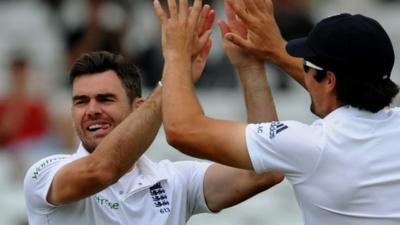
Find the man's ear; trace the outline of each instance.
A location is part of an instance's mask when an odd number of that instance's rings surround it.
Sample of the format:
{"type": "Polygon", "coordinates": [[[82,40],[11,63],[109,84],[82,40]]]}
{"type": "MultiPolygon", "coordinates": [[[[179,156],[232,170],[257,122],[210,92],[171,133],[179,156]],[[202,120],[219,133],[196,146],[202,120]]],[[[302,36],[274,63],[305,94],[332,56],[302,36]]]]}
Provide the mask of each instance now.
{"type": "Polygon", "coordinates": [[[326,78],[327,89],[329,92],[333,91],[333,92],[335,91],[336,83],[336,75],[335,73],[331,71],[327,71],[326,77],[325,80],[326,78]]]}
{"type": "Polygon", "coordinates": [[[132,102],[132,109],[135,109],[139,107],[145,100],[141,97],[136,97],[132,102]]]}

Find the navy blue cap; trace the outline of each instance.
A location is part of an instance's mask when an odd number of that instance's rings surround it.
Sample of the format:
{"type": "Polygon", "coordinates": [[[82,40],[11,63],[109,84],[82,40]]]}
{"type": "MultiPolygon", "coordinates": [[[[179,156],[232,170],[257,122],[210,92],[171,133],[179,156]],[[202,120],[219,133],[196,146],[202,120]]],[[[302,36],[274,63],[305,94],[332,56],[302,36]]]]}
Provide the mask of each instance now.
{"type": "Polygon", "coordinates": [[[301,57],[306,59],[325,69],[329,69],[333,71],[349,71],[364,78],[377,79],[385,79],[389,78],[393,67],[395,57],[393,47],[389,37],[381,25],[375,20],[362,15],[341,14],[321,20],[306,37],[292,40],[288,42],[286,49],[289,54],[296,57],[301,57]]]}

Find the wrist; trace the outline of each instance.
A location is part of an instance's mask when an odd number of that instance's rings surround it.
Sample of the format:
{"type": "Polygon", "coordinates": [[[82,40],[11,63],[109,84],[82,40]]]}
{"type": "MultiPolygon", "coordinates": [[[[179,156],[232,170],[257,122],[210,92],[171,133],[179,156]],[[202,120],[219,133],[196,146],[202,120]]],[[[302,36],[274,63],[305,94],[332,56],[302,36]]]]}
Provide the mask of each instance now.
{"type": "Polygon", "coordinates": [[[286,51],[286,46],[287,42],[285,41],[283,41],[279,44],[281,45],[277,45],[274,51],[271,52],[271,56],[269,60],[268,60],[277,65],[281,65],[282,63],[286,62],[286,61],[288,54],[286,51]]]}
{"type": "Polygon", "coordinates": [[[181,62],[189,61],[190,63],[192,55],[191,54],[187,54],[183,53],[174,52],[172,53],[168,53],[164,54],[164,58],[166,62],[181,62]]]}
{"type": "Polygon", "coordinates": [[[264,72],[265,70],[264,62],[262,61],[260,61],[256,63],[251,63],[240,66],[235,66],[239,74],[243,74],[254,73],[264,72]]]}

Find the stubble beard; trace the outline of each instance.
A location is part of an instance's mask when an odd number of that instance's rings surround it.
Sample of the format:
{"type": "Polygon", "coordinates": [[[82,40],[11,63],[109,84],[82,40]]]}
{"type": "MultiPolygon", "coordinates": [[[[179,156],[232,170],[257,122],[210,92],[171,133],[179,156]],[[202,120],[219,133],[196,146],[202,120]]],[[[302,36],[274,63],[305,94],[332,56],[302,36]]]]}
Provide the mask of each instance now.
{"type": "Polygon", "coordinates": [[[87,142],[87,138],[85,138],[85,135],[77,129],[76,128],[76,132],[83,146],[87,151],[87,152],[92,153],[95,149],[97,146],[97,144],[93,142],[91,144],[88,140],[87,142]]]}
{"type": "Polygon", "coordinates": [[[92,153],[95,149],[97,146],[97,144],[92,144],[88,143],[81,138],[80,137],[83,147],[90,153],[92,153]]]}

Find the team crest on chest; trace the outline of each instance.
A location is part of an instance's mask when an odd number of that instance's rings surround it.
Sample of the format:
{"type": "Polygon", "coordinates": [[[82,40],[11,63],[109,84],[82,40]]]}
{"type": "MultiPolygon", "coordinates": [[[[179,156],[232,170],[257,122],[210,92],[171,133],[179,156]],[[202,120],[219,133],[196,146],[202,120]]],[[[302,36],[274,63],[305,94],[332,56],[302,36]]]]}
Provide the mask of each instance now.
{"type": "Polygon", "coordinates": [[[150,188],[150,193],[154,204],[156,208],[158,208],[161,214],[170,213],[170,204],[165,190],[162,186],[160,182],[158,182],[150,188]]]}

